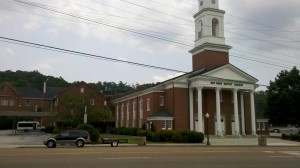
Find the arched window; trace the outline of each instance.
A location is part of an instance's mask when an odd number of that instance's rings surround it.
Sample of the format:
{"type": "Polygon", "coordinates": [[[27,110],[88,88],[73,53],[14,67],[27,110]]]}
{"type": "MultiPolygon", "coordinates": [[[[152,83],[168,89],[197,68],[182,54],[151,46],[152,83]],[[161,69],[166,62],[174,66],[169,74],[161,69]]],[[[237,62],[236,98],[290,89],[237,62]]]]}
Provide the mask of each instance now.
{"type": "Polygon", "coordinates": [[[212,36],[219,36],[219,22],[217,18],[214,18],[212,21],[212,36]]]}
{"type": "Polygon", "coordinates": [[[198,39],[202,38],[203,34],[203,24],[201,20],[198,22],[199,26],[198,39]]]}

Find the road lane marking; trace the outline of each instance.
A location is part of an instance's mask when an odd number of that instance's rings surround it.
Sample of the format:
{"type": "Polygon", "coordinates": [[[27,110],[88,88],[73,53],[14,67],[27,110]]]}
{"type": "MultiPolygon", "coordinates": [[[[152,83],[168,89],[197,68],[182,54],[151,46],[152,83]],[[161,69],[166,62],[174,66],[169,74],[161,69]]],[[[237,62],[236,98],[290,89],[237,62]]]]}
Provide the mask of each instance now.
{"type": "Polygon", "coordinates": [[[275,153],[277,152],[271,151],[263,151],[261,152],[268,153],[275,153]]]}
{"type": "Polygon", "coordinates": [[[121,157],[117,158],[99,158],[97,159],[104,160],[123,160],[138,159],[147,159],[150,157],[121,157]]]}
{"type": "Polygon", "coordinates": [[[269,156],[272,158],[293,158],[295,156],[269,156]]]}
{"type": "Polygon", "coordinates": [[[300,157],[300,151],[283,151],[280,153],[282,153],[294,156],[300,157]]]}

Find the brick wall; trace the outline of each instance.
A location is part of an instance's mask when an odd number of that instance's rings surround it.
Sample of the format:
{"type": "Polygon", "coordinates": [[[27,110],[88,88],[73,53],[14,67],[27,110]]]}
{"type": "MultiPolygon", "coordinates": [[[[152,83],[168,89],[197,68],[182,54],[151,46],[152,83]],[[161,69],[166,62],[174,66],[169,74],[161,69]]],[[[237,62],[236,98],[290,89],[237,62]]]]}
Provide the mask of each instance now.
{"type": "Polygon", "coordinates": [[[205,50],[205,51],[199,53],[195,55],[193,55],[192,63],[193,65],[193,71],[198,70],[203,68],[212,69],[219,66],[224,65],[229,63],[229,56],[228,52],[213,51],[209,50],[205,50]]]}

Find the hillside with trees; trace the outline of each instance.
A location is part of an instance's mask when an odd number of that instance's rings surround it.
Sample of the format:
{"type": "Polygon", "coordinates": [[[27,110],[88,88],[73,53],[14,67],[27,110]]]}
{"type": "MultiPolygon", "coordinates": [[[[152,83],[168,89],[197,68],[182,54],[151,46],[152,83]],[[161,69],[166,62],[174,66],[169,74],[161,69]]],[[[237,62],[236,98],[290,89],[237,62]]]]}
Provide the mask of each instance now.
{"type": "MultiPolygon", "coordinates": [[[[0,71],[0,85],[6,82],[13,86],[24,87],[32,87],[37,88],[42,91],[43,89],[43,84],[46,80],[47,82],[47,86],[52,87],[68,87],[78,82],[69,83],[61,77],[57,78],[52,76],[48,76],[44,75],[37,71],[18,71],[14,72],[9,70],[6,71],[0,71]]],[[[100,82],[100,81],[96,83],[89,83],[89,85],[100,91],[104,92],[108,94],[113,94],[111,95],[125,93],[134,89],[134,86],[128,85],[128,84],[121,81],[119,83],[111,82],[100,82]]]]}

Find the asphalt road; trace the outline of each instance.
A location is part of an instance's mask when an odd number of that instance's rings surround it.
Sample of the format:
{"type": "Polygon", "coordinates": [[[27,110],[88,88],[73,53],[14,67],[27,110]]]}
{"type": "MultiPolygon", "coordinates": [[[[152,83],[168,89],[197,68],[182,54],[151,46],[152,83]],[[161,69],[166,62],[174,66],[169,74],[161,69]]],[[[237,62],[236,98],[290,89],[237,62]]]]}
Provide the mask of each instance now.
{"type": "Polygon", "coordinates": [[[82,148],[70,147],[61,147],[53,149],[43,148],[27,148],[5,149],[0,149],[0,168],[15,168],[19,167],[26,168],[52,168],[56,167],[73,168],[99,168],[97,167],[106,168],[169,168],[167,167],[176,168],[223,167],[233,168],[236,167],[260,167],[264,168],[295,167],[299,167],[300,161],[300,147],[215,147],[191,146],[185,147],[181,146],[175,147],[146,147],[119,147],[115,148],[109,147],[86,147],[82,148]]]}

